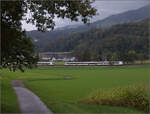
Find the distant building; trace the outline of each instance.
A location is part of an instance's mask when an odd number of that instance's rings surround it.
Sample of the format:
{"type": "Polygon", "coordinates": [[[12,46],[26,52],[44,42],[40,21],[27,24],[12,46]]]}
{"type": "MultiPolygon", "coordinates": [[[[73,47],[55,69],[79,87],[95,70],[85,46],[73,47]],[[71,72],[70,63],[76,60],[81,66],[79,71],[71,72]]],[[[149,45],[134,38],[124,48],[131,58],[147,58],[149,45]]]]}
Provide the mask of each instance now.
{"type": "Polygon", "coordinates": [[[64,62],[71,61],[75,61],[75,57],[73,57],[72,52],[41,52],[43,53],[39,53],[39,56],[41,60],[45,60],[54,61],[66,61],[64,62]]]}

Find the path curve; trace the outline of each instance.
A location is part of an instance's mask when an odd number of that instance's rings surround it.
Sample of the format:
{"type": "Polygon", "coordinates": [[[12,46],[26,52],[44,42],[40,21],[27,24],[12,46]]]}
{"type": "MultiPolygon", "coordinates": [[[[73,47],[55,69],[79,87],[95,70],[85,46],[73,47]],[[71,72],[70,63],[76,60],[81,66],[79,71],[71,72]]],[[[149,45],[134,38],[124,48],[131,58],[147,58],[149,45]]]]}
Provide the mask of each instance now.
{"type": "Polygon", "coordinates": [[[38,96],[37,96],[32,92],[26,88],[24,88],[24,84],[20,81],[22,80],[18,80],[16,81],[14,80],[10,83],[12,83],[13,88],[15,91],[17,95],[20,107],[21,112],[22,114],[24,113],[39,114],[37,113],[46,114],[53,114],[40,99],[38,96]],[[16,84],[15,82],[19,82],[21,84],[16,84]]]}

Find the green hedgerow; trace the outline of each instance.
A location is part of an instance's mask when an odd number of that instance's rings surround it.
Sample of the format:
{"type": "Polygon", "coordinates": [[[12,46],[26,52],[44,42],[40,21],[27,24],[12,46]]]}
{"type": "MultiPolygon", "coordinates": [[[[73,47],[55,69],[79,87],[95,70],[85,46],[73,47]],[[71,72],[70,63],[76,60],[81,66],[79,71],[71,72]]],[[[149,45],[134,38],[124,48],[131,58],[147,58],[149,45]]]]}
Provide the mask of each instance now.
{"type": "Polygon", "coordinates": [[[106,90],[100,89],[95,91],[90,95],[86,98],[80,101],[80,103],[94,104],[103,105],[109,105],[120,106],[131,107],[135,108],[139,110],[142,110],[146,112],[149,112],[149,100],[150,96],[149,91],[149,86],[143,85],[131,85],[129,86],[117,88],[114,88],[110,90],[106,90]]]}

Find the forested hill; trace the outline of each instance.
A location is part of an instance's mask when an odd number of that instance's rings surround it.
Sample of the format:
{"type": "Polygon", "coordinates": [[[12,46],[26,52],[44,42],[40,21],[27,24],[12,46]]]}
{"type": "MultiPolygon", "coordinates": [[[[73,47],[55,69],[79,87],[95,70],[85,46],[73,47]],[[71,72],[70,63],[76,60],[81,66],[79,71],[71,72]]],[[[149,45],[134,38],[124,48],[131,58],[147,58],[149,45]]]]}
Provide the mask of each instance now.
{"type": "Polygon", "coordinates": [[[53,40],[45,47],[44,51],[73,51],[75,55],[79,60],[84,61],[92,60],[109,59],[129,61],[135,59],[148,59],[148,53],[149,33],[149,20],[145,20],[138,22],[134,22],[116,25],[115,25],[110,28],[105,30],[99,29],[92,29],[86,32],[80,33],[75,33],[67,37],[62,37],[58,39],[53,40]]]}
{"type": "Polygon", "coordinates": [[[60,28],[62,29],[57,29],[53,31],[45,32],[44,33],[36,31],[37,30],[27,32],[27,34],[31,39],[35,46],[37,52],[38,51],[44,51],[45,45],[47,45],[53,40],[58,39],[64,37],[66,37],[71,34],[80,32],[84,32],[89,30],[93,28],[98,28],[96,29],[103,28],[107,28],[112,26],[113,25],[123,23],[130,22],[141,21],[141,20],[149,18],[150,10],[150,6],[146,6],[139,9],[129,11],[119,14],[113,15],[104,19],[105,20],[100,20],[90,24],[90,26],[84,25],[80,26],[72,25],[65,27],[60,28]]]}

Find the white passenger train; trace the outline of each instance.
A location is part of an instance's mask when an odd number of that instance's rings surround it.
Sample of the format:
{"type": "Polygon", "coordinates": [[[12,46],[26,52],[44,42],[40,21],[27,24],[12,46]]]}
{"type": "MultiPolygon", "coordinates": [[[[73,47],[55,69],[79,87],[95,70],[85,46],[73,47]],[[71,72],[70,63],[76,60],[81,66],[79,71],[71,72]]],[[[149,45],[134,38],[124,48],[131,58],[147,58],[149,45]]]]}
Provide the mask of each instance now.
{"type": "MultiPolygon", "coordinates": [[[[100,61],[96,62],[66,62],[65,61],[64,66],[102,66],[115,65],[115,66],[118,65],[123,65],[123,62],[121,61],[110,61],[112,62],[108,61],[100,61]]],[[[54,62],[38,62],[37,65],[40,66],[54,66],[54,62]]]]}
{"type": "Polygon", "coordinates": [[[98,62],[65,62],[65,64],[63,65],[68,66],[101,66],[114,65],[123,65],[123,62],[121,61],[111,61],[113,62],[105,61],[100,61],[98,62]]]}

